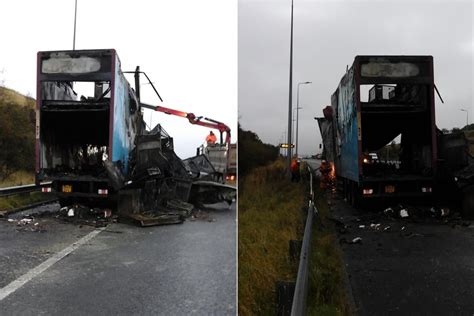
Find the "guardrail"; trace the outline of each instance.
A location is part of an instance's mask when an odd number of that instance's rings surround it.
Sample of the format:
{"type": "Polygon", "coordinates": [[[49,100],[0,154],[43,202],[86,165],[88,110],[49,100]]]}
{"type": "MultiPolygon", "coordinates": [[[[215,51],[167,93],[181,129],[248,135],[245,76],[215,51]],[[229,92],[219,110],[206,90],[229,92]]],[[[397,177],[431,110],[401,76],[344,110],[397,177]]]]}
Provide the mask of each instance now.
{"type": "Polygon", "coordinates": [[[292,304],[291,313],[292,316],[300,316],[305,314],[306,306],[306,302],[308,291],[308,271],[311,239],[314,214],[315,216],[318,212],[314,204],[313,177],[313,171],[308,165],[308,169],[310,174],[310,197],[304,235],[300,254],[300,258],[298,272],[292,304]]]}
{"type": "Polygon", "coordinates": [[[46,182],[48,183],[43,183],[39,185],[34,184],[19,186],[0,188],[0,197],[2,197],[14,195],[24,193],[28,193],[38,191],[40,191],[43,187],[51,185],[51,182],[46,182]]]}

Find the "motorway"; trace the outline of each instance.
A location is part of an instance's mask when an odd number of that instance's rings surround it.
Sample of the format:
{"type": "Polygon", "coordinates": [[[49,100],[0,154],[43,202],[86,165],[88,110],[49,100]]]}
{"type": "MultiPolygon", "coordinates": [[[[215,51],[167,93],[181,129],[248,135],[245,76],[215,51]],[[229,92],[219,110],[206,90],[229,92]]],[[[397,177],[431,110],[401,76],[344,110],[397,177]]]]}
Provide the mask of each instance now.
{"type": "Polygon", "coordinates": [[[338,223],[337,228],[350,285],[358,315],[474,315],[474,223],[466,220],[453,218],[439,219],[429,217],[421,218],[390,218],[379,212],[369,212],[352,208],[338,196],[328,198],[331,203],[332,215],[338,223]],[[351,243],[357,236],[362,239],[360,243],[351,243]],[[373,226],[379,224],[378,229],[373,226]]]}
{"type": "MultiPolygon", "coordinates": [[[[144,228],[118,223],[109,224],[106,228],[98,229],[88,226],[61,222],[53,217],[38,218],[40,229],[34,231],[20,229],[15,224],[4,219],[0,220],[0,315],[103,315],[107,314],[124,315],[136,314],[143,315],[236,315],[236,207],[234,202],[230,208],[223,202],[207,210],[209,216],[186,221],[182,224],[144,228]]],[[[34,212],[60,208],[57,203],[34,210],[34,212]]]]}
{"type": "Polygon", "coordinates": [[[319,168],[321,164],[321,160],[317,159],[304,159],[304,163],[305,162],[314,170],[319,168]]]}
{"type": "MultiPolygon", "coordinates": [[[[336,227],[348,277],[348,291],[353,299],[358,315],[474,315],[474,222],[460,218],[454,214],[456,210],[452,209],[449,216],[442,218],[434,218],[425,214],[421,216],[410,216],[404,219],[383,215],[386,206],[371,205],[371,209],[356,209],[350,206],[337,193],[327,195],[333,220],[337,223],[336,227]],[[362,238],[360,243],[351,243],[357,237],[362,238]]],[[[319,167],[320,160],[305,160],[313,168],[319,167]]]]}

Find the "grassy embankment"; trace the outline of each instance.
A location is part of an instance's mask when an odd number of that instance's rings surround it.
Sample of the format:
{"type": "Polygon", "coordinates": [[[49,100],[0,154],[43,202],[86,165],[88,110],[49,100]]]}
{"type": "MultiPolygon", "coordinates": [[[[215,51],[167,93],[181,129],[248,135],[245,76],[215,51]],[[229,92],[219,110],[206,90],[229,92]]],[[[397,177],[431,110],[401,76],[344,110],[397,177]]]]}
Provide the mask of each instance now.
{"type": "Polygon", "coordinates": [[[0,188],[25,185],[29,184],[33,184],[35,181],[34,174],[33,172],[25,171],[21,170],[23,171],[18,171],[8,176],[7,178],[0,182],[0,188]]]}
{"type": "Polygon", "coordinates": [[[301,209],[305,202],[305,187],[303,183],[291,183],[285,173],[284,161],[278,160],[267,166],[254,169],[239,182],[239,242],[238,266],[239,270],[239,315],[274,315],[276,311],[276,302],[275,283],[279,280],[293,281],[296,277],[297,269],[297,263],[290,261],[288,254],[289,240],[301,238],[304,229],[303,224],[304,215],[301,209]]]}
{"type": "MultiPolygon", "coordinates": [[[[0,188],[30,184],[34,183],[34,143],[35,101],[32,97],[25,96],[11,89],[0,87],[0,147],[2,151],[0,154],[0,188]]],[[[15,208],[52,198],[39,192],[30,194],[24,194],[0,198],[0,211],[1,211],[15,208]]]]}
{"type": "MultiPolygon", "coordinates": [[[[0,197],[0,214],[5,211],[17,208],[31,204],[52,199],[54,197],[49,194],[38,192],[34,192],[4,197],[0,197]]],[[[4,181],[0,182],[0,188],[15,186],[25,185],[29,184],[33,184],[35,180],[33,173],[25,171],[18,171],[7,177],[4,181]]]]}
{"type": "MultiPolygon", "coordinates": [[[[307,183],[292,184],[284,175],[284,162],[278,160],[271,165],[255,169],[239,182],[239,315],[274,315],[276,311],[276,301],[275,284],[277,280],[295,281],[299,263],[290,261],[288,257],[288,241],[292,239],[302,239],[304,214],[301,210],[306,204],[305,199],[307,183]]],[[[325,198],[318,192],[317,207],[322,217],[322,225],[317,225],[313,230],[309,277],[310,281],[308,297],[308,315],[346,315],[350,313],[344,286],[344,275],[342,255],[336,243],[337,239],[332,223],[328,220],[329,210],[325,198]]]]}
{"type": "Polygon", "coordinates": [[[313,228],[310,258],[309,283],[307,305],[307,315],[350,315],[354,313],[351,309],[345,288],[344,277],[345,272],[344,263],[341,250],[338,245],[338,241],[333,222],[328,219],[330,215],[330,210],[323,192],[318,188],[319,182],[315,180],[315,193],[316,199],[315,203],[320,215],[317,223],[313,228]]]}
{"type": "Polygon", "coordinates": [[[0,197],[0,214],[6,211],[17,208],[25,206],[31,204],[52,199],[53,197],[45,193],[37,192],[29,193],[22,194],[6,197],[0,197]]]}

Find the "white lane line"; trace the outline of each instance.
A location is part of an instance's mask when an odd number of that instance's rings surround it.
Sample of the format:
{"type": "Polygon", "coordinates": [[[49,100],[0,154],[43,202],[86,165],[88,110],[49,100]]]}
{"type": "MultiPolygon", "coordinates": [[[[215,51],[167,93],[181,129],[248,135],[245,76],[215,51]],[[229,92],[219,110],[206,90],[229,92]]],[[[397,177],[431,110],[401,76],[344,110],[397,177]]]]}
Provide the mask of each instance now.
{"type": "Polygon", "coordinates": [[[69,254],[81,246],[89,241],[105,229],[105,227],[102,227],[91,232],[87,235],[67,247],[61,251],[55,254],[51,257],[26,273],[10,283],[4,287],[0,289],[0,301],[1,301],[37,276],[69,254]]]}

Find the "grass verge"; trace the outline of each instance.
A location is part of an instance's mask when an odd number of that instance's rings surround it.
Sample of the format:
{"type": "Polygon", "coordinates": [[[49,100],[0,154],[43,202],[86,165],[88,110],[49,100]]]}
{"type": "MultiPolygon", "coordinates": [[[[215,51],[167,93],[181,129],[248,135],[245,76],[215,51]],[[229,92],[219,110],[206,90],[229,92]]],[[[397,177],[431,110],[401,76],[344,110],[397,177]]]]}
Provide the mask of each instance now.
{"type": "MultiPolygon", "coordinates": [[[[320,222],[314,227],[312,237],[309,269],[309,283],[307,303],[307,315],[349,315],[353,314],[345,287],[345,268],[342,253],[337,243],[337,237],[333,223],[328,219],[330,210],[323,192],[317,188],[315,203],[320,215],[318,221],[320,222]]],[[[315,186],[319,186],[319,182],[316,181],[315,186]]]]}
{"type": "Polygon", "coordinates": [[[24,185],[33,184],[35,181],[34,173],[22,170],[21,170],[12,174],[2,181],[0,183],[0,188],[1,188],[24,185]]]}
{"type": "Polygon", "coordinates": [[[52,195],[46,193],[38,192],[33,192],[31,193],[27,193],[21,194],[5,197],[0,197],[0,214],[6,211],[24,206],[35,203],[43,201],[50,200],[54,198],[52,195]]]}
{"type": "Polygon", "coordinates": [[[239,233],[238,244],[239,250],[238,261],[239,285],[238,289],[239,315],[274,315],[276,311],[276,301],[275,284],[278,280],[295,281],[298,267],[296,262],[291,262],[288,257],[289,239],[301,239],[304,229],[304,214],[301,209],[305,205],[306,189],[303,183],[291,183],[285,172],[285,163],[280,159],[268,166],[256,168],[239,182],[239,220],[238,225],[239,233]]]}

